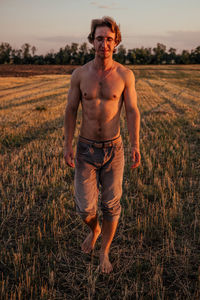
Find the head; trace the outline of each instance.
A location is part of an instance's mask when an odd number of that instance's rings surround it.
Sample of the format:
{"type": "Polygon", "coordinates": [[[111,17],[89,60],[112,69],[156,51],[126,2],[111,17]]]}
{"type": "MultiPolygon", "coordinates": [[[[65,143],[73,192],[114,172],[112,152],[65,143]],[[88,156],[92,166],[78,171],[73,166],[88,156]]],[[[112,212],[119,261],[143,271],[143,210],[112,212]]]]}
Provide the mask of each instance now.
{"type": "Polygon", "coordinates": [[[88,39],[91,44],[94,44],[96,29],[99,27],[106,27],[110,28],[111,32],[113,32],[115,35],[115,41],[116,47],[121,41],[121,33],[119,27],[114,20],[110,17],[104,17],[101,19],[93,19],[91,23],[91,31],[89,35],[88,34],[88,39]]]}

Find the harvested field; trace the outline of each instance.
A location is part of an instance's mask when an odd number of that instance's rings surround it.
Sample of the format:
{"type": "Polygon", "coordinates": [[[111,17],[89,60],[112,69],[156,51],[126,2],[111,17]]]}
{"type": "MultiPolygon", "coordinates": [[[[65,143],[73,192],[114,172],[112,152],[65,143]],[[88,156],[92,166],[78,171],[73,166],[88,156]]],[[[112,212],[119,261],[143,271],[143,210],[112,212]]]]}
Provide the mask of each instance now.
{"type": "Polygon", "coordinates": [[[3,64],[5,65],[0,65],[0,76],[3,77],[26,77],[38,75],[55,74],[63,74],[63,75],[67,74],[71,74],[72,72],[77,66],[71,65],[9,65],[3,64]]]}
{"type": "MultiPolygon", "coordinates": [[[[73,198],[73,185],[74,171],[66,167],[63,158],[63,117],[71,75],[66,73],[59,75],[51,74],[49,65],[48,74],[40,73],[35,76],[29,76],[35,74],[34,68],[44,66],[33,66],[32,70],[24,70],[26,77],[13,77],[23,71],[16,68],[12,77],[0,77],[0,122],[1,126],[0,147],[0,238],[0,268],[1,272],[0,299],[4,300],[25,299],[31,300],[42,299],[64,300],[73,299],[200,299],[200,248],[199,213],[200,187],[199,183],[200,163],[200,66],[145,66],[130,67],[135,72],[139,107],[141,114],[141,150],[142,162],[140,168],[130,171],[130,147],[124,110],[121,119],[121,132],[124,142],[126,163],[124,174],[122,203],[122,213],[116,235],[111,246],[111,261],[115,269],[110,275],[104,275],[99,272],[98,252],[100,248],[100,240],[97,241],[96,248],[92,255],[82,254],[80,246],[87,233],[87,229],[75,212],[73,198]]],[[[81,108],[79,109],[76,132],[75,131],[74,149],[79,132],[81,120],[81,108]]],[[[73,66],[58,66],[63,69],[68,67],[68,71],[73,66]]],[[[0,65],[0,74],[6,75],[2,70],[0,65]]]]}

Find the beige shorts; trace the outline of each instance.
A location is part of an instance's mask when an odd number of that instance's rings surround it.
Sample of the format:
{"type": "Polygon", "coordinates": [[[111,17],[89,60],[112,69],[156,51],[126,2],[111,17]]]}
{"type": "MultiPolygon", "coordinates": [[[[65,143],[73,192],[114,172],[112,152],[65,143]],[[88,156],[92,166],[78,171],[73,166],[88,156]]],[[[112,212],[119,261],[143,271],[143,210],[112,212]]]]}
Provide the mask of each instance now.
{"type": "Polygon", "coordinates": [[[103,215],[106,219],[111,220],[114,218],[119,218],[121,211],[120,199],[122,194],[122,187],[124,164],[124,151],[121,136],[116,139],[105,142],[96,142],[79,137],[75,161],[75,196],[76,210],[83,219],[89,216],[93,216],[97,214],[99,190],[101,186],[101,208],[103,215]]]}

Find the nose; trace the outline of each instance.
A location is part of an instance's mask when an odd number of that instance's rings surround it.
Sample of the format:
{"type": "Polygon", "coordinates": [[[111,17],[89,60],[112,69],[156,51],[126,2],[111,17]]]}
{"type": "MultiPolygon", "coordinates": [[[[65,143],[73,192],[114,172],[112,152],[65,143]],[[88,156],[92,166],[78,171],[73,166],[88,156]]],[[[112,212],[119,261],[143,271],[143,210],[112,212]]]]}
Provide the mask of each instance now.
{"type": "Polygon", "coordinates": [[[102,42],[102,46],[104,49],[107,45],[107,40],[105,39],[104,38],[102,42]]]}

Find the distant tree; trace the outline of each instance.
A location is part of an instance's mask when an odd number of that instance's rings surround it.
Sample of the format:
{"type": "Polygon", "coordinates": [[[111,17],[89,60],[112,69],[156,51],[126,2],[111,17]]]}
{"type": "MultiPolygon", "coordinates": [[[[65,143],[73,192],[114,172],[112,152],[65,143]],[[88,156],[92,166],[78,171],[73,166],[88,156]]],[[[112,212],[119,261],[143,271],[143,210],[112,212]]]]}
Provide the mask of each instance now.
{"type": "Polygon", "coordinates": [[[64,53],[63,48],[60,48],[58,53],[56,53],[55,58],[55,64],[63,64],[64,57],[64,53]]]}
{"type": "Polygon", "coordinates": [[[191,51],[190,55],[190,59],[191,63],[200,64],[200,46],[199,46],[197,47],[196,48],[196,49],[191,51]]]}
{"type": "Polygon", "coordinates": [[[189,51],[185,50],[183,50],[181,56],[181,58],[180,63],[185,64],[189,64],[190,62],[190,55],[189,51]]]}
{"type": "Polygon", "coordinates": [[[128,50],[127,59],[131,64],[150,64],[152,59],[152,52],[151,48],[147,48],[141,47],[142,48],[138,48],[130,49],[128,50]]]}
{"type": "Polygon", "coordinates": [[[33,58],[33,63],[37,65],[44,65],[45,63],[45,59],[43,55],[35,55],[33,58]]]}
{"type": "Polygon", "coordinates": [[[44,63],[47,64],[51,64],[49,65],[55,64],[55,55],[53,51],[53,49],[51,52],[47,53],[44,57],[44,63]]]}
{"type": "Polygon", "coordinates": [[[158,43],[157,42],[157,47],[153,48],[154,55],[153,58],[153,63],[156,64],[161,64],[165,62],[166,62],[166,46],[164,44],[158,43]]]}
{"type": "Polygon", "coordinates": [[[68,45],[66,45],[64,49],[63,58],[63,64],[71,64],[71,47],[68,45]]]}
{"type": "Polygon", "coordinates": [[[89,49],[86,62],[90,61],[90,60],[94,59],[95,55],[95,51],[93,47],[89,49]]]}
{"type": "Polygon", "coordinates": [[[151,64],[152,58],[152,48],[144,48],[144,52],[145,50],[144,54],[144,58],[145,64],[151,64]]]}
{"type": "Polygon", "coordinates": [[[151,63],[151,48],[147,48],[141,47],[142,48],[137,48],[136,51],[136,60],[138,64],[147,64],[151,63]]]}
{"type": "MultiPolygon", "coordinates": [[[[78,43],[73,43],[62,48],[56,53],[52,50],[44,56],[42,55],[36,55],[37,48],[27,43],[22,45],[21,49],[13,49],[9,43],[0,43],[0,64],[8,63],[13,64],[77,64],[81,65],[86,63],[91,60],[95,58],[95,53],[94,48],[88,48],[88,44],[84,43],[79,46],[78,43]]],[[[158,42],[156,46],[152,49],[143,47],[139,48],[129,49],[126,52],[126,48],[121,44],[118,48],[117,53],[114,54],[113,58],[117,61],[123,64],[161,64],[165,63],[170,64],[174,63],[179,64],[200,64],[200,46],[196,47],[196,49],[189,51],[184,49],[181,54],[176,54],[177,50],[172,47],[166,52],[166,46],[158,42]]]]}
{"type": "Polygon", "coordinates": [[[86,63],[87,62],[88,52],[88,48],[87,43],[84,43],[80,45],[78,55],[78,59],[80,64],[82,65],[86,63]]]}
{"type": "Polygon", "coordinates": [[[135,64],[136,62],[136,55],[134,50],[132,49],[128,49],[127,58],[127,59],[130,65],[131,64],[135,64]]]}
{"type": "Polygon", "coordinates": [[[78,43],[72,43],[71,46],[71,63],[74,64],[78,64],[78,43]]]}
{"type": "MultiPolygon", "coordinates": [[[[36,55],[37,48],[35,46],[31,46],[31,55],[32,53],[31,58],[31,64],[40,64],[36,62],[40,61],[39,60],[39,57],[41,56],[36,55]]],[[[44,65],[44,62],[43,63],[44,65]]]]}
{"type": "Polygon", "coordinates": [[[122,45],[120,45],[117,50],[117,52],[118,53],[114,54],[114,59],[118,62],[122,64],[125,64],[126,60],[126,50],[124,46],[122,45]]]}
{"type": "Polygon", "coordinates": [[[38,49],[34,46],[31,47],[32,56],[34,56],[37,50],[38,49]]]}
{"type": "Polygon", "coordinates": [[[1,43],[0,48],[0,64],[10,63],[11,56],[12,50],[12,48],[9,43],[1,43]]]}
{"type": "Polygon", "coordinates": [[[16,53],[17,59],[20,63],[21,65],[23,63],[22,58],[22,49],[18,49],[17,51],[16,49],[16,53]]]}
{"type": "Polygon", "coordinates": [[[181,58],[181,54],[177,54],[176,57],[176,64],[181,64],[182,62],[181,58]]]}
{"type": "Polygon", "coordinates": [[[167,57],[167,63],[171,64],[176,62],[176,52],[177,50],[176,49],[171,47],[168,51],[169,53],[167,57]]]}
{"type": "Polygon", "coordinates": [[[21,48],[22,48],[22,54],[23,64],[30,64],[31,62],[31,56],[30,51],[31,45],[27,43],[23,44],[21,48]]]}
{"type": "Polygon", "coordinates": [[[10,62],[13,64],[21,64],[22,62],[22,51],[21,49],[17,50],[16,49],[12,49],[11,53],[11,57],[10,62]]]}

